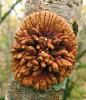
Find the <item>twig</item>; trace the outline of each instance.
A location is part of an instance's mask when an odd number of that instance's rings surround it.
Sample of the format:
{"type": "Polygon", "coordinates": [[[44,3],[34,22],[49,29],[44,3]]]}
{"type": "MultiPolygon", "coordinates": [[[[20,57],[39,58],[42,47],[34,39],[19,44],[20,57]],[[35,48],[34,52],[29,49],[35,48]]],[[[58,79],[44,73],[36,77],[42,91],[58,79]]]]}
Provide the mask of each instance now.
{"type": "Polygon", "coordinates": [[[19,0],[17,1],[16,1],[6,13],[2,16],[0,20],[0,25],[10,13],[19,2],[23,0],[19,0]]]}
{"type": "Polygon", "coordinates": [[[82,53],[77,56],[77,60],[81,59],[84,55],[86,52],[86,50],[84,50],[81,52],[82,53]]]}

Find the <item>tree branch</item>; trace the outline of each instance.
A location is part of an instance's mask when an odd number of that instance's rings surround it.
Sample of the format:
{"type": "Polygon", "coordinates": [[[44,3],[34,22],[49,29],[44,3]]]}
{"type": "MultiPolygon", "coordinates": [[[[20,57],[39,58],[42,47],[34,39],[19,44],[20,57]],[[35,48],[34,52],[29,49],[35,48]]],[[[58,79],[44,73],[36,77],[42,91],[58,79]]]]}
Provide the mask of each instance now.
{"type": "Polygon", "coordinates": [[[86,50],[84,50],[77,56],[77,60],[81,59],[84,55],[86,52],[86,50]]]}
{"type": "Polygon", "coordinates": [[[0,20],[0,25],[10,13],[19,2],[23,0],[19,0],[17,1],[16,1],[6,13],[2,16],[0,20]]]}

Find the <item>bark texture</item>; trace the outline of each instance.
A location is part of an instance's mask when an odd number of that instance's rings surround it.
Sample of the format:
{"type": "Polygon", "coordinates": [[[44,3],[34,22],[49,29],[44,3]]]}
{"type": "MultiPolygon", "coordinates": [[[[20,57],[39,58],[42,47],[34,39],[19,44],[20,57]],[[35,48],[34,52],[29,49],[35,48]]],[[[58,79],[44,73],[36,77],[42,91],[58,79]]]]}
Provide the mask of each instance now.
{"type": "MultiPolygon", "coordinates": [[[[79,20],[80,15],[81,5],[81,0],[26,0],[25,9],[26,9],[25,16],[26,16],[31,13],[35,11],[47,10],[55,13],[61,16],[70,24],[72,25],[70,26],[73,26],[74,31],[78,30],[77,23],[76,25],[78,18],[79,20]]],[[[22,87],[14,80],[13,76],[11,76],[10,81],[8,86],[8,90],[7,91],[5,100],[62,100],[63,91],[65,90],[59,90],[58,92],[54,89],[52,89],[46,92],[36,91],[31,88],[28,88],[22,87]]]]}

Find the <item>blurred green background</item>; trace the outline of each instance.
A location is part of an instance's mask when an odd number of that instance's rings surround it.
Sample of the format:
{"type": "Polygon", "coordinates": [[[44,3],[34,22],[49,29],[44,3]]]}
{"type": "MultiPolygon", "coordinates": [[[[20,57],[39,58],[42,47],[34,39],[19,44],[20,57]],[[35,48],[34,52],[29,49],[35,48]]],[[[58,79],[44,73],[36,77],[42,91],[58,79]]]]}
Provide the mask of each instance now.
{"type": "MultiPolygon", "coordinates": [[[[14,34],[20,23],[23,17],[24,13],[25,0],[0,0],[0,100],[4,100],[4,97],[6,94],[7,87],[9,80],[11,69],[11,65],[10,60],[11,62],[11,56],[9,52],[11,48],[14,41],[14,34]]],[[[76,69],[71,77],[73,78],[69,78],[67,83],[67,87],[64,94],[64,100],[86,100],[86,0],[83,0],[82,10],[81,13],[81,17],[78,23],[79,24],[78,41],[78,54],[77,58],[76,69]]]]}

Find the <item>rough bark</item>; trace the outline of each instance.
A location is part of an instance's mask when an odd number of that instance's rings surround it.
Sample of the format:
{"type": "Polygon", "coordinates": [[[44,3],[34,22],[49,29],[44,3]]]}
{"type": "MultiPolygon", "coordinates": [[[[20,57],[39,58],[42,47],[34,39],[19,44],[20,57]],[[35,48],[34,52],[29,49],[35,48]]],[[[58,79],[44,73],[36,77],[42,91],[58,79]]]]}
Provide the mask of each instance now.
{"type": "MultiPolygon", "coordinates": [[[[77,23],[76,25],[78,18],[79,20],[80,15],[81,5],[81,0],[26,0],[25,8],[26,10],[25,16],[26,16],[31,13],[35,11],[37,11],[46,10],[51,11],[61,16],[70,24],[72,25],[70,26],[73,26],[74,31],[78,30],[77,23]]],[[[60,89],[58,92],[56,90],[52,89],[46,92],[36,91],[30,88],[27,88],[19,86],[19,85],[14,79],[12,75],[8,86],[8,90],[6,96],[6,100],[62,100],[63,90],[60,89]]]]}

